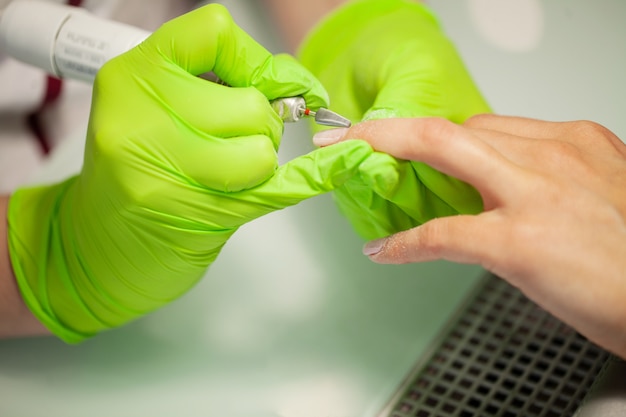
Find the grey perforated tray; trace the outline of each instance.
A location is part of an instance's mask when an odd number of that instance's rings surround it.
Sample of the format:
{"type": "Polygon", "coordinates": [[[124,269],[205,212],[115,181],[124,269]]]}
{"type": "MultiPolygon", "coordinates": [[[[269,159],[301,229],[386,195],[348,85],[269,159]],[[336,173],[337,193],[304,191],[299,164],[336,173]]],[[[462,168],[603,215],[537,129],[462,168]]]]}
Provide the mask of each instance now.
{"type": "Polygon", "coordinates": [[[495,276],[489,276],[480,290],[462,311],[457,321],[445,335],[431,356],[418,367],[398,398],[393,401],[382,415],[393,417],[455,417],[486,416],[563,417],[572,416],[610,355],[532,302],[516,289],[495,276]]]}

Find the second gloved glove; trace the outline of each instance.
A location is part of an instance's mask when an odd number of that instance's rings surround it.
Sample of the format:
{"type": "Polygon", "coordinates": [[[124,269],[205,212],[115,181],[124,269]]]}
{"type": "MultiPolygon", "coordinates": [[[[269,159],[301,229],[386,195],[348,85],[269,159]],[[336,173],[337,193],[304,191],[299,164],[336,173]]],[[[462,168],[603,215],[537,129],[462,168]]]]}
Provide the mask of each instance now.
{"type": "MultiPolygon", "coordinates": [[[[409,0],[355,0],[340,8],[314,29],[302,46],[299,54],[302,61],[322,82],[330,94],[332,108],[354,121],[391,117],[417,117],[430,116],[441,117],[460,123],[475,114],[489,112],[489,107],[472,80],[456,50],[442,30],[435,16],[425,5],[409,0]]],[[[469,185],[439,172],[422,163],[396,160],[386,155],[379,154],[361,167],[360,174],[333,194],[341,210],[349,219],[359,234],[368,239],[378,238],[419,225],[433,218],[461,213],[475,213],[482,210],[482,202],[479,194],[469,185]],[[373,176],[388,179],[386,184],[375,184],[373,176]]]]}

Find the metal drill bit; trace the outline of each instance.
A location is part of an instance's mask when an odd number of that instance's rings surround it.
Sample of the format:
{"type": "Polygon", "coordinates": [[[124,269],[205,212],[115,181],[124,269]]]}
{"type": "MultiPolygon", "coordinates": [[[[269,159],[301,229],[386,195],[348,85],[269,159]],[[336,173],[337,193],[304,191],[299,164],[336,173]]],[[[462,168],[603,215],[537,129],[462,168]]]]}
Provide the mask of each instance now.
{"type": "Polygon", "coordinates": [[[295,122],[306,116],[314,117],[316,123],[323,125],[335,127],[351,127],[350,120],[332,111],[325,108],[319,108],[316,112],[307,108],[303,97],[298,96],[296,97],[289,97],[276,99],[271,102],[273,108],[284,122],[295,122]]]}
{"type": "Polygon", "coordinates": [[[316,122],[321,125],[336,127],[346,127],[346,128],[351,126],[351,121],[348,119],[328,109],[324,108],[320,108],[316,111],[312,111],[307,108],[304,113],[305,115],[314,117],[316,122]]]}

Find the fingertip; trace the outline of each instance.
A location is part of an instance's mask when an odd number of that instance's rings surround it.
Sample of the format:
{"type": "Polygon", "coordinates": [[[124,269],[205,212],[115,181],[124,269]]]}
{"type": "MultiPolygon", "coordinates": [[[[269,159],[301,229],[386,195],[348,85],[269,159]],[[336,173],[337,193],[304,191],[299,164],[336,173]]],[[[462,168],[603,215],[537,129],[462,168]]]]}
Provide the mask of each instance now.
{"type": "Polygon", "coordinates": [[[387,238],[380,238],[378,239],[372,240],[364,244],[362,251],[363,255],[368,256],[369,260],[375,263],[381,264],[385,264],[389,263],[384,256],[379,256],[384,250],[385,245],[387,242],[387,238]]]}
{"type": "Polygon", "coordinates": [[[337,128],[335,129],[330,129],[321,131],[317,133],[313,136],[313,143],[317,146],[322,147],[334,144],[341,141],[346,135],[349,129],[350,128],[337,128]]]}
{"type": "Polygon", "coordinates": [[[375,239],[368,242],[363,246],[362,253],[366,256],[373,262],[380,264],[401,264],[417,261],[411,259],[406,255],[407,246],[402,232],[382,238],[375,239]]]}
{"type": "Polygon", "coordinates": [[[386,238],[376,239],[368,242],[364,245],[362,251],[365,256],[371,257],[380,253],[384,246],[387,240],[386,238]]]}

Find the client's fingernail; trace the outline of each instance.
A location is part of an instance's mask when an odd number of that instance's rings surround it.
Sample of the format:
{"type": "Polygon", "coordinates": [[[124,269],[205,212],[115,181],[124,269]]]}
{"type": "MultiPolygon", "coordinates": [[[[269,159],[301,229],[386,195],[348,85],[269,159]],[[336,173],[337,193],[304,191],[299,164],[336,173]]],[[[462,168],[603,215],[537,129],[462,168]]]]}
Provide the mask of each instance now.
{"type": "Polygon", "coordinates": [[[336,143],[344,136],[348,130],[348,128],[338,128],[334,129],[325,130],[317,133],[313,136],[313,143],[317,146],[324,146],[336,143]]]}
{"type": "Polygon", "coordinates": [[[375,255],[376,254],[380,252],[384,246],[386,242],[386,238],[380,238],[382,239],[377,239],[366,243],[363,248],[363,254],[367,256],[375,255]]]}

